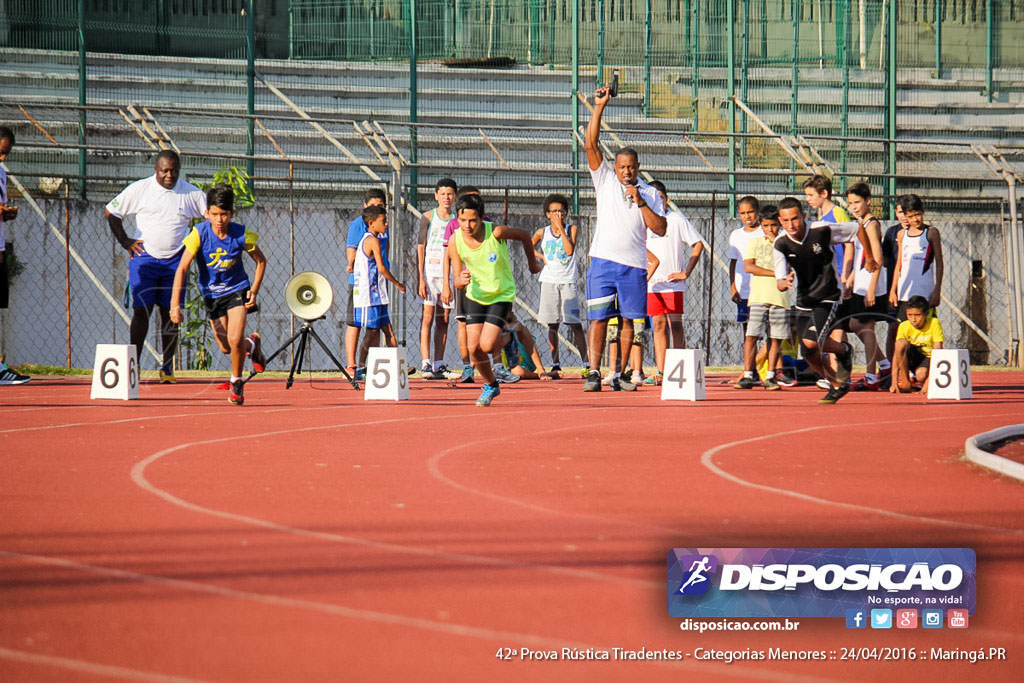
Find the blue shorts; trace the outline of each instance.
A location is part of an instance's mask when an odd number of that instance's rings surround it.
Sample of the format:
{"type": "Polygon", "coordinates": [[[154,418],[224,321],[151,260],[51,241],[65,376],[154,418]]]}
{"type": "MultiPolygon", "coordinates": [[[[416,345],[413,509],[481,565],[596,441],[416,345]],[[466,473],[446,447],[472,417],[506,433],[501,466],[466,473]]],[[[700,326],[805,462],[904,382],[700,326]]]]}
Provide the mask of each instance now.
{"type": "Polygon", "coordinates": [[[646,270],[617,263],[598,258],[592,258],[586,277],[586,295],[589,320],[605,320],[617,316],[635,319],[646,317],[647,289],[646,270]]]}
{"type": "Polygon", "coordinates": [[[750,309],[747,299],[742,299],[738,302],[736,302],[737,310],[737,323],[746,324],[749,320],[750,309]]]}
{"type": "Polygon", "coordinates": [[[353,326],[360,328],[375,329],[379,329],[389,324],[390,321],[387,304],[362,307],[355,307],[354,314],[353,326]]]}
{"type": "MultiPolygon", "coordinates": [[[[132,296],[132,306],[136,308],[156,306],[167,308],[171,307],[171,294],[175,275],[182,256],[183,250],[170,258],[160,259],[153,257],[146,253],[134,256],[129,261],[129,280],[132,296]]],[[[176,304],[183,305],[184,286],[181,299],[176,304]]]]}

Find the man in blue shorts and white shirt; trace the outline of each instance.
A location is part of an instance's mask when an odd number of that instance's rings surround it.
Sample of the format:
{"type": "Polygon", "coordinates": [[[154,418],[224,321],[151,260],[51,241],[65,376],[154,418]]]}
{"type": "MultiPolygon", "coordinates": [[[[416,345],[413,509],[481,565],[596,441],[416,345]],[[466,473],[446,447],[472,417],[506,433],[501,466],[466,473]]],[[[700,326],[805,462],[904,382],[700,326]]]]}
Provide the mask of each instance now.
{"type": "Polygon", "coordinates": [[[181,258],[184,238],[189,231],[191,218],[203,218],[207,207],[205,194],[198,188],[180,178],[180,157],[173,150],[163,150],[157,155],[154,175],[131,183],[106,206],[105,213],[112,233],[119,244],[131,254],[129,265],[129,281],[132,293],[133,314],[130,326],[130,341],[140,356],[149,328],[149,319],[154,306],[158,307],[161,327],[162,362],[159,375],[161,383],[174,383],[173,362],[178,340],[178,326],[170,319],[171,295],[175,273],[181,258]],[[134,214],[138,237],[129,238],[124,229],[123,218],[134,214]]]}
{"type": "MultiPolygon", "coordinates": [[[[586,130],[585,146],[596,195],[596,220],[590,251],[591,262],[586,276],[586,292],[589,326],[589,370],[583,391],[601,391],[600,365],[609,319],[620,316],[619,357],[622,367],[628,362],[634,333],[632,320],[646,318],[647,280],[647,229],[659,236],[665,235],[667,226],[662,200],[657,190],[639,178],[638,152],[628,147],[616,152],[613,168],[604,159],[598,143],[602,113],[611,98],[607,87],[595,90],[595,110],[586,130]]],[[[613,368],[612,390],[634,391],[637,387],[619,376],[621,368],[613,368]]]]}

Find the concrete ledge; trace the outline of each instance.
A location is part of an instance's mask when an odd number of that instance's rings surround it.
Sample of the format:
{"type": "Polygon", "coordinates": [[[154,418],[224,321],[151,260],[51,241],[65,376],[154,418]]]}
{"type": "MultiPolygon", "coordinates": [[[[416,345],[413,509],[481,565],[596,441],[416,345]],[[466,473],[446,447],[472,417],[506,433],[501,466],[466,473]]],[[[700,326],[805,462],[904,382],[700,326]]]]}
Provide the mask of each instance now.
{"type": "Polygon", "coordinates": [[[995,441],[1014,436],[1024,436],[1024,424],[1001,427],[991,431],[971,436],[965,441],[965,450],[967,459],[977,464],[1018,480],[1024,481],[1024,465],[987,451],[982,448],[995,441]]]}

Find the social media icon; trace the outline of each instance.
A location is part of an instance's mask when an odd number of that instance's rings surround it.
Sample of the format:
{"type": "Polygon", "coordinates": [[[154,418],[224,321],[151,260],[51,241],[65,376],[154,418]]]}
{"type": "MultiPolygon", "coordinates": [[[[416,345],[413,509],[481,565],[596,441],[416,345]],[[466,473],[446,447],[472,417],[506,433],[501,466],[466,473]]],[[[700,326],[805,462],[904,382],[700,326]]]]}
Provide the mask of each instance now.
{"type": "Polygon", "coordinates": [[[846,628],[867,628],[867,612],[863,609],[848,609],[846,612],[846,628]]]}
{"type": "Polygon", "coordinates": [[[943,622],[943,611],[940,609],[926,609],[922,611],[922,624],[923,628],[942,628],[943,622]]]}
{"type": "Polygon", "coordinates": [[[892,609],[871,609],[871,627],[875,629],[892,629],[892,609]]]}
{"type": "Polygon", "coordinates": [[[951,609],[947,611],[948,627],[960,629],[968,627],[968,610],[964,609],[951,609]]]}
{"type": "Polygon", "coordinates": [[[918,613],[916,609],[899,609],[896,613],[896,627],[900,629],[915,629],[918,625],[918,613]]]}

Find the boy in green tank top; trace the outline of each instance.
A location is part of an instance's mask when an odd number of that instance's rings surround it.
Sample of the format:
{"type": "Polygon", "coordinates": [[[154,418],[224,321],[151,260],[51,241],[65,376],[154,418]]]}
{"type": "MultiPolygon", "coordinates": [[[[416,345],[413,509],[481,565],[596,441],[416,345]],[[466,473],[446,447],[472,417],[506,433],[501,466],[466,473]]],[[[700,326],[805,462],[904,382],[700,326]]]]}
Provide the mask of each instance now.
{"type": "MultiPolygon", "coordinates": [[[[459,199],[455,207],[455,214],[459,221],[459,229],[448,243],[448,254],[452,267],[454,286],[465,290],[465,308],[468,346],[473,365],[486,382],[476,404],[486,407],[501,392],[491,367],[490,354],[511,340],[504,329],[516,294],[516,289],[507,241],[516,240],[522,244],[532,274],[539,273],[542,267],[535,257],[530,234],[526,231],[495,225],[484,220],[484,204],[478,196],[468,195],[459,199]]],[[[445,279],[442,291],[442,301],[448,303],[452,298],[452,289],[445,279]]]]}

